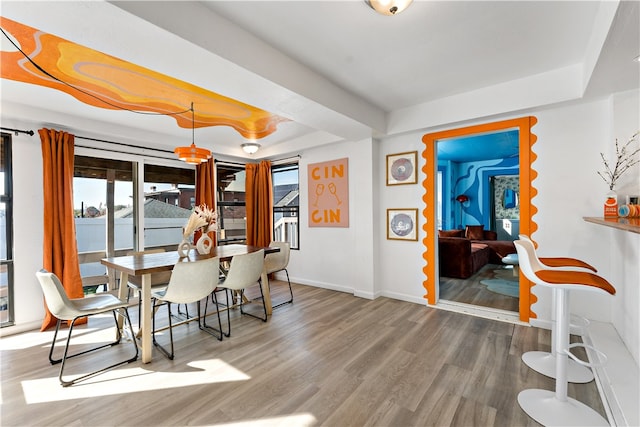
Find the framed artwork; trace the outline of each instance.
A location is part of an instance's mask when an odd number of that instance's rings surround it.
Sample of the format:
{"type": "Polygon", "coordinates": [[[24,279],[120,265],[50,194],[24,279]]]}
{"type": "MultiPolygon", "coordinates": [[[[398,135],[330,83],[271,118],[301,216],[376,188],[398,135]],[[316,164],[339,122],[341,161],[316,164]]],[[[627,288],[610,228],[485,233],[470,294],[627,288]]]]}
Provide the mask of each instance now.
{"type": "Polygon", "coordinates": [[[417,221],[418,215],[418,208],[414,209],[387,209],[387,240],[399,240],[418,241],[418,225],[417,221]]]}
{"type": "Polygon", "coordinates": [[[386,183],[388,186],[393,185],[398,185],[413,184],[417,183],[417,151],[409,152],[386,155],[386,183]]]}

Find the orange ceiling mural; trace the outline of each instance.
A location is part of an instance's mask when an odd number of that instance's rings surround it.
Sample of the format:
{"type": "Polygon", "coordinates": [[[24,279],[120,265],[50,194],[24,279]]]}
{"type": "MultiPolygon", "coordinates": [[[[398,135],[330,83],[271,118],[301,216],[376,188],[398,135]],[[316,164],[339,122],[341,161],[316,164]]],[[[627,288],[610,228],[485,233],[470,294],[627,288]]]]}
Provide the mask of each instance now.
{"type": "Polygon", "coordinates": [[[64,92],[89,105],[107,109],[122,109],[168,115],[175,118],[179,127],[192,128],[191,102],[194,103],[195,127],[230,126],[247,139],[260,139],[275,132],[278,124],[289,120],[279,116],[196,86],[94,50],[0,16],[0,24],[5,33],[10,34],[16,44],[33,62],[29,61],[20,51],[1,53],[0,78],[48,87],[64,92]],[[38,69],[34,63],[43,70],[38,69]]]}

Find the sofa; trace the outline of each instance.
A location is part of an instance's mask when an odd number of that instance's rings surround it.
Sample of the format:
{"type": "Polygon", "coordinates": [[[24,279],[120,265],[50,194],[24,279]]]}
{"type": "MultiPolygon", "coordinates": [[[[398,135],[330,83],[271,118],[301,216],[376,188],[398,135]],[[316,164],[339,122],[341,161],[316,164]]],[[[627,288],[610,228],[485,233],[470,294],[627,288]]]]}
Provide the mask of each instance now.
{"type": "Polygon", "coordinates": [[[474,274],[487,264],[503,264],[502,260],[507,254],[516,253],[514,242],[510,241],[503,241],[497,240],[497,232],[486,230],[481,226],[468,226],[463,230],[440,230],[438,240],[440,276],[466,279],[474,274]]]}

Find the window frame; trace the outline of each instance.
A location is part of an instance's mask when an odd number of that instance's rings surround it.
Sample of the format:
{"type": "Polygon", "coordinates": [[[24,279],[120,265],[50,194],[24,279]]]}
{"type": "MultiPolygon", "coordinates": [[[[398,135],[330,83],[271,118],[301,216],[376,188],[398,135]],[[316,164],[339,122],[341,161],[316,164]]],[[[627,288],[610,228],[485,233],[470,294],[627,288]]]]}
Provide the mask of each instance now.
{"type": "MultiPolygon", "coordinates": [[[[216,207],[218,214],[218,231],[216,234],[218,245],[237,244],[246,244],[246,198],[242,200],[237,199],[231,200],[224,200],[223,196],[227,187],[222,189],[219,168],[225,168],[234,171],[237,173],[246,172],[246,165],[243,164],[220,161],[222,162],[216,162],[216,207]],[[225,208],[241,208],[245,210],[244,221],[244,226],[245,234],[241,237],[226,237],[225,218],[224,212],[225,208]]],[[[243,184],[243,191],[246,197],[246,187],[243,184]]]]}
{"type": "Polygon", "coordinates": [[[299,194],[299,162],[295,162],[279,164],[271,167],[274,197],[276,192],[275,189],[276,187],[275,182],[276,180],[274,175],[278,173],[286,172],[295,170],[297,175],[298,204],[294,206],[281,207],[277,207],[275,199],[273,203],[272,219],[273,225],[273,234],[275,240],[276,230],[276,215],[279,214],[291,213],[293,217],[297,218],[295,230],[295,241],[286,240],[290,243],[292,250],[300,250],[300,217],[299,194]]]}
{"type": "Polygon", "coordinates": [[[2,159],[0,166],[4,173],[4,188],[2,194],[0,194],[0,203],[5,203],[5,229],[6,259],[0,259],[0,265],[6,266],[7,272],[7,304],[8,317],[6,321],[0,323],[0,327],[14,326],[15,322],[14,285],[13,241],[13,199],[12,154],[12,136],[8,133],[2,132],[0,136],[2,139],[2,146],[3,152],[1,153],[2,159]]]}

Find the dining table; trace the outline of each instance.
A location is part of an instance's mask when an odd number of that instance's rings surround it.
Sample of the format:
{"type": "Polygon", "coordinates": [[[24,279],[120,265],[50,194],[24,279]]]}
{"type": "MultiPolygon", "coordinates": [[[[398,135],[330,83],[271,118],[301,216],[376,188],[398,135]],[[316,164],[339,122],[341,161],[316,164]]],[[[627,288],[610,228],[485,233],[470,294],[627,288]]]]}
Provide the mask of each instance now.
{"type": "MultiPolygon", "coordinates": [[[[214,257],[218,257],[220,261],[231,261],[234,256],[255,252],[263,249],[265,254],[279,252],[279,247],[267,247],[237,244],[231,244],[212,247],[209,254],[201,254],[195,249],[191,249],[186,256],[182,256],[176,251],[130,255],[126,256],[108,257],[101,259],[101,264],[113,269],[120,273],[118,296],[122,301],[127,298],[128,287],[127,285],[129,276],[141,276],[141,320],[139,318],[141,349],[143,363],[148,363],[152,361],[152,310],[151,287],[151,274],[160,272],[171,271],[176,263],[202,260],[214,257]]],[[[267,273],[264,268],[261,277],[261,287],[268,316],[272,314],[272,307],[267,273]]]]}

